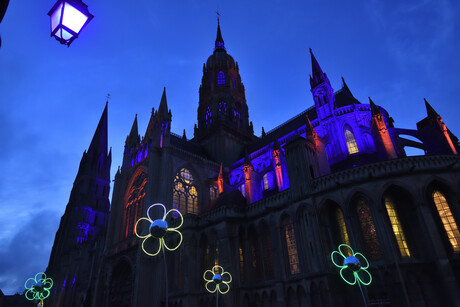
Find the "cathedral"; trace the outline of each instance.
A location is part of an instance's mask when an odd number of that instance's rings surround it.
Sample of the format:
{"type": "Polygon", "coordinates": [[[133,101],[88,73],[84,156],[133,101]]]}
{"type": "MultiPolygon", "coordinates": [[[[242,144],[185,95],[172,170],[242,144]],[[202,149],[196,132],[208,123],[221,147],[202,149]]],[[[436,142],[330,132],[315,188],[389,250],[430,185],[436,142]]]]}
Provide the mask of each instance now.
{"type": "MultiPolygon", "coordinates": [[[[136,116],[125,142],[123,160],[114,177],[112,199],[109,201],[111,156],[108,144],[108,109],[106,105],[88,150],[84,152],[66,209],[57,232],[46,272],[56,282],[46,306],[137,307],[199,307],[216,305],[216,296],[206,291],[203,273],[218,264],[233,275],[229,293],[218,297],[218,306],[261,306],[265,307],[330,306],[460,306],[460,161],[458,140],[432,106],[425,100],[427,115],[416,124],[416,130],[397,128],[386,110],[369,99],[365,104],[357,100],[343,79],[342,88],[335,90],[310,48],[312,72],[309,80],[312,102],[304,111],[260,136],[254,134],[238,64],[226,50],[219,22],[214,50],[204,63],[193,139],[171,132],[172,113],[164,89],[158,107],[152,109],[149,124],[140,135],[136,116]],[[180,229],[183,239],[178,249],[153,257],[145,254],[143,242],[135,233],[147,230],[136,221],[146,216],[148,206],[159,202],[182,213],[183,223],[180,229]],[[367,257],[372,281],[361,293],[359,286],[346,284],[331,260],[331,254],[341,244],[347,244],[367,257]],[[423,156],[406,156],[406,147],[423,149],[423,156]]],[[[177,226],[180,216],[171,213],[166,222],[177,226]]],[[[178,242],[177,235],[172,234],[165,242],[178,242]]]]}

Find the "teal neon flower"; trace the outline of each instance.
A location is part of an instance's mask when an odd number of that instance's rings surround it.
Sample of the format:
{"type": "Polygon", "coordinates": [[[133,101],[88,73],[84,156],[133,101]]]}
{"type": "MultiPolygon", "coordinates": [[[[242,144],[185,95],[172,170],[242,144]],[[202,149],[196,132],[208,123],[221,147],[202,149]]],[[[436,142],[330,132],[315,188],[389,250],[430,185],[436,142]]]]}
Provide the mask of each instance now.
{"type": "Polygon", "coordinates": [[[331,259],[333,263],[336,267],[340,268],[340,275],[344,281],[350,285],[355,285],[356,283],[365,285],[365,286],[369,285],[372,281],[372,276],[367,270],[369,267],[369,263],[365,256],[358,252],[354,253],[353,249],[349,246],[345,244],[340,244],[337,251],[333,251],[331,254],[331,259]],[[339,263],[338,264],[334,258],[338,258],[339,263]],[[364,261],[361,261],[357,258],[360,258],[364,261]],[[362,265],[363,262],[366,265],[362,265]],[[345,256],[350,255],[352,256],[345,256]]]}
{"type": "Polygon", "coordinates": [[[53,285],[53,281],[51,278],[47,278],[45,273],[40,272],[36,274],[34,278],[29,278],[25,283],[25,290],[26,288],[25,297],[30,301],[36,300],[40,301],[42,307],[43,306],[43,302],[50,294],[50,290],[53,285]]]}
{"type": "Polygon", "coordinates": [[[232,275],[228,272],[224,272],[224,270],[220,265],[216,265],[210,270],[206,270],[204,274],[203,273],[203,278],[206,282],[205,287],[208,292],[213,293],[217,292],[221,294],[226,294],[230,289],[229,283],[232,281],[232,275]],[[228,280],[224,280],[224,276],[228,276],[228,280]],[[207,278],[209,275],[210,279],[207,278]]]}

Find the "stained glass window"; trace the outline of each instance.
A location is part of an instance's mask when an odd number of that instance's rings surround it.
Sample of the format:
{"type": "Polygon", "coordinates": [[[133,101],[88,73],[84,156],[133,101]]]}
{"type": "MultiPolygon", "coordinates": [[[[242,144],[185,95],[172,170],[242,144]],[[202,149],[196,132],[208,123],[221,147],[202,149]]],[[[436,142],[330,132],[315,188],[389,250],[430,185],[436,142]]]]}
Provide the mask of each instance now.
{"type": "Polygon", "coordinates": [[[353,133],[347,128],[345,128],[345,132],[344,133],[346,141],[349,154],[354,154],[359,152],[355,138],[353,133]]]}
{"type": "Polygon", "coordinates": [[[183,214],[189,213],[192,214],[198,214],[198,195],[196,187],[194,183],[194,179],[192,175],[188,169],[182,168],[176,175],[174,179],[173,196],[173,208],[177,209],[183,214]]]}
{"type": "Polygon", "coordinates": [[[381,258],[382,254],[376,231],[374,224],[369,207],[367,205],[364,200],[360,199],[357,204],[356,208],[358,217],[360,224],[364,243],[367,253],[372,260],[377,260],[381,258]]]}
{"type": "Polygon", "coordinates": [[[410,257],[410,253],[400,221],[399,217],[396,210],[393,202],[391,198],[387,197],[385,199],[385,206],[391,223],[394,235],[395,235],[401,256],[406,257],[410,257]]]}
{"type": "Polygon", "coordinates": [[[219,114],[225,115],[227,110],[227,106],[226,102],[222,101],[220,102],[219,103],[219,114]]]}
{"type": "Polygon", "coordinates": [[[284,233],[285,237],[288,256],[289,262],[290,274],[292,275],[300,273],[299,261],[296,243],[295,235],[294,226],[291,219],[287,218],[284,223],[284,233]]]}
{"type": "Polygon", "coordinates": [[[128,198],[126,206],[125,225],[125,238],[129,235],[134,234],[134,229],[135,223],[141,216],[143,208],[143,204],[145,195],[145,187],[147,180],[145,173],[142,173],[136,177],[128,191],[128,198]]]}
{"type": "Polygon", "coordinates": [[[217,80],[217,84],[220,85],[224,85],[225,83],[225,76],[223,72],[224,71],[219,71],[218,73],[217,80]]]}
{"type": "Polygon", "coordinates": [[[437,211],[441,219],[444,228],[454,252],[456,253],[460,252],[460,234],[458,226],[450,209],[450,207],[444,195],[440,191],[436,190],[432,194],[433,199],[436,206],[437,211]]]}

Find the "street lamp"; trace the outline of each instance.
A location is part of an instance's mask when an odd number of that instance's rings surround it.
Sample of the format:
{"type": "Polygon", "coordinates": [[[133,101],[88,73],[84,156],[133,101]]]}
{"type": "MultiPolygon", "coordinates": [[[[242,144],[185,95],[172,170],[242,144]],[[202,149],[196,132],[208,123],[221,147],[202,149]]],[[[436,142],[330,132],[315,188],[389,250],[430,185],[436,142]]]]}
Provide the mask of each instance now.
{"type": "Polygon", "coordinates": [[[62,44],[69,46],[78,36],[81,31],[90,21],[94,16],[88,11],[88,7],[80,0],[58,0],[48,13],[51,19],[51,36],[53,36],[62,44]]]}

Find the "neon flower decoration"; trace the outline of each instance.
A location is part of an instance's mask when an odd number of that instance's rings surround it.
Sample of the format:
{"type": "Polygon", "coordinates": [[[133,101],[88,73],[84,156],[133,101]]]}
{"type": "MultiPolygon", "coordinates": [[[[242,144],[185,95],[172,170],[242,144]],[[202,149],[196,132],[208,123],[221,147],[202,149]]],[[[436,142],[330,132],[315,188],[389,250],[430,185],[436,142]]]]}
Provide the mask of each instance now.
{"type": "Polygon", "coordinates": [[[47,278],[45,273],[40,272],[36,274],[34,278],[30,278],[26,280],[25,285],[26,293],[25,291],[25,296],[28,300],[32,301],[36,300],[39,301],[39,307],[44,305],[43,301],[50,295],[50,290],[53,285],[53,281],[51,278],[47,278]]]}
{"type": "Polygon", "coordinates": [[[224,272],[224,270],[220,265],[216,265],[210,270],[206,270],[204,274],[203,273],[203,278],[206,282],[205,287],[208,292],[212,293],[216,292],[222,294],[226,294],[230,289],[229,283],[232,281],[232,275],[228,272],[224,272]],[[224,280],[224,276],[228,276],[229,280],[227,281],[224,280]],[[207,275],[211,277],[209,280],[207,277],[207,275]],[[212,274],[212,277],[209,275],[212,274]]]}
{"type": "Polygon", "coordinates": [[[181,213],[176,209],[172,209],[167,212],[165,206],[159,203],[157,203],[150,206],[147,210],[147,218],[143,217],[139,219],[136,223],[135,228],[135,232],[136,236],[143,240],[142,245],[142,249],[147,255],[151,256],[155,256],[159,254],[159,252],[165,248],[170,251],[174,251],[181,245],[183,237],[181,233],[177,230],[182,226],[183,222],[183,218],[181,213]],[[179,226],[173,228],[169,228],[166,218],[171,211],[177,213],[181,220],[179,226]],[[174,247],[169,247],[166,243],[164,237],[170,232],[174,232],[179,234],[180,239],[178,244],[174,247]],[[146,235],[142,235],[138,234],[137,229],[137,224],[142,220],[147,220],[150,224],[149,229],[149,233],[146,235]],[[157,219],[153,220],[149,214],[149,210],[157,206],[162,207],[164,212],[162,219],[157,219]],[[158,250],[152,253],[148,252],[144,246],[147,240],[157,240],[158,238],[159,244],[158,250]]]}
{"type": "Polygon", "coordinates": [[[365,285],[365,286],[369,285],[372,281],[372,276],[367,270],[369,267],[369,263],[367,259],[359,252],[355,253],[351,247],[345,244],[340,244],[337,251],[333,251],[331,255],[331,259],[333,263],[336,267],[340,268],[340,275],[344,281],[350,285],[355,285],[356,283],[365,285]],[[334,255],[338,255],[340,260],[343,258],[342,264],[338,263],[334,260],[334,255]],[[344,275],[347,271],[351,271],[352,275],[352,279],[349,279],[344,275]],[[362,265],[358,257],[363,258],[365,265],[362,265]],[[349,253],[343,252],[343,248],[349,249],[349,253]],[[362,280],[363,275],[369,277],[366,277],[367,281],[362,280]],[[347,257],[346,256],[347,254],[352,255],[347,257]]]}

